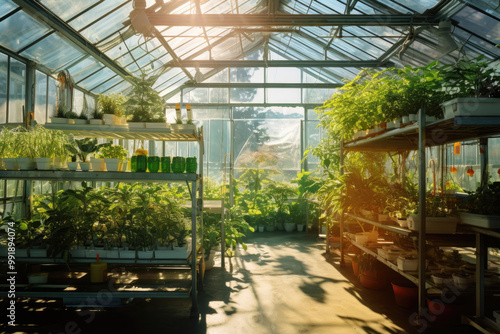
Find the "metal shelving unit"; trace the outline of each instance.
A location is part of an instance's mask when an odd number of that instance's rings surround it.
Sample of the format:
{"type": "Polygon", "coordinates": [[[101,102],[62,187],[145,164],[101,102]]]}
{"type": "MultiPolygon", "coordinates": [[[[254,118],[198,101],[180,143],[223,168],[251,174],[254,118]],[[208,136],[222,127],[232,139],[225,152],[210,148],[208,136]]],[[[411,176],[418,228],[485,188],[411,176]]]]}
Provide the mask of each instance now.
{"type": "MultiPolygon", "coordinates": [[[[345,152],[354,151],[402,152],[410,150],[418,150],[419,161],[418,184],[426,184],[426,159],[425,148],[450,143],[486,137],[496,136],[500,135],[500,117],[490,116],[486,117],[474,116],[458,116],[450,119],[430,122],[426,123],[425,114],[425,109],[421,109],[417,121],[402,128],[389,130],[369,137],[342,143],[340,152],[342,167],[345,152]]],[[[347,215],[362,222],[367,223],[392,232],[411,237],[418,237],[418,247],[419,267],[417,277],[403,273],[405,277],[416,283],[419,288],[419,316],[423,316],[425,312],[427,283],[421,284],[426,281],[425,257],[421,250],[425,249],[426,240],[429,235],[425,233],[426,227],[425,215],[420,215],[420,230],[416,232],[394,226],[390,226],[351,215],[347,215]]],[[[481,276],[477,282],[476,312],[478,318],[484,318],[484,287],[483,283],[485,247],[482,233],[476,230],[476,246],[479,253],[478,257],[476,275],[481,276]]],[[[393,269],[401,273],[392,263],[380,257],[374,252],[360,245],[355,244],[359,248],[375,257],[393,269]]],[[[425,212],[425,187],[419,187],[419,212],[425,212]]],[[[344,234],[345,215],[340,216],[340,234],[344,234]]],[[[341,238],[340,253],[342,263],[344,263],[344,245],[343,238],[341,238]]],[[[465,234],[474,232],[470,230],[463,233],[465,234]]]]}
{"type": "MultiPolygon", "coordinates": [[[[184,259],[105,259],[112,264],[127,264],[137,266],[182,266],[191,270],[190,284],[186,284],[186,279],[179,281],[182,287],[166,289],[159,285],[141,288],[141,287],[126,288],[117,286],[108,292],[114,297],[119,298],[192,298],[192,316],[196,317],[198,313],[197,291],[198,293],[197,265],[202,263],[197,253],[197,232],[203,234],[203,228],[197,231],[197,215],[203,211],[203,169],[200,165],[200,174],[190,173],[166,173],[79,171],[56,170],[52,171],[0,171],[0,179],[9,180],[44,181],[83,181],[116,182],[185,182],[190,189],[191,201],[191,219],[192,241],[190,258],[184,259]]],[[[199,142],[199,162],[203,161],[204,148],[203,143],[203,128],[196,131],[183,130],[175,133],[168,129],[154,130],[154,132],[148,132],[152,129],[140,129],[132,131],[125,127],[54,124],[45,124],[46,129],[60,130],[77,136],[102,138],[199,142]]],[[[89,297],[96,298],[103,291],[98,286],[86,285],[81,287],[82,291],[75,286],[57,285],[47,285],[28,286],[15,292],[17,296],[26,297],[39,297],[68,298],[89,297]]],[[[27,262],[41,264],[65,263],[63,259],[31,258],[21,258],[16,262],[27,262]]],[[[81,259],[73,259],[71,263],[89,263],[91,260],[81,259]]],[[[201,227],[204,225],[201,216],[201,227]]],[[[3,291],[2,295],[8,293],[3,291]]]]}

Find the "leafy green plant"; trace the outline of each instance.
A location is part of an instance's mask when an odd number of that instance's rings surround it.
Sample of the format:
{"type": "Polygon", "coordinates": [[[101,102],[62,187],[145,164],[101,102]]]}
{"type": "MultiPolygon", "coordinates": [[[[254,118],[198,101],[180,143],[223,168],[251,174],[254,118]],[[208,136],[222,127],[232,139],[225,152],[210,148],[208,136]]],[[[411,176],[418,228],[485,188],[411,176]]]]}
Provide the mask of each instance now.
{"type": "Polygon", "coordinates": [[[23,130],[19,127],[14,129],[10,129],[5,127],[0,131],[0,158],[15,158],[19,157],[19,151],[22,144],[18,139],[18,134],[23,130]]]}
{"type": "Polygon", "coordinates": [[[97,154],[96,155],[97,158],[120,159],[126,159],[128,154],[128,151],[124,149],[121,145],[111,145],[107,146],[104,146],[99,149],[97,154]]]}
{"type": "Polygon", "coordinates": [[[493,215],[500,215],[500,184],[496,183],[492,183],[478,188],[473,192],[468,192],[468,196],[465,200],[461,205],[461,209],[463,209],[468,212],[476,214],[493,215]]]}
{"type": "Polygon", "coordinates": [[[72,154],[78,156],[81,162],[86,162],[89,155],[94,153],[104,147],[112,145],[109,143],[98,144],[97,138],[93,138],[75,139],[70,137],[70,143],[66,145],[67,150],[72,154]]]}
{"type": "Polygon", "coordinates": [[[126,101],[126,99],[122,94],[112,94],[102,95],[102,94],[98,96],[98,104],[100,108],[100,112],[104,114],[111,114],[120,117],[125,115],[124,104],[126,101]]]}
{"type": "Polygon", "coordinates": [[[462,97],[500,97],[500,70],[488,64],[484,59],[484,54],[475,58],[470,59],[466,57],[460,59],[454,64],[441,66],[440,69],[443,75],[443,86],[446,92],[451,98],[462,97]]]}
{"type": "Polygon", "coordinates": [[[153,85],[157,79],[157,76],[148,76],[147,73],[142,73],[138,78],[134,77],[130,77],[133,86],[127,101],[124,105],[126,111],[126,115],[131,116],[131,122],[165,122],[165,103],[157,91],[152,88],[153,85]]]}

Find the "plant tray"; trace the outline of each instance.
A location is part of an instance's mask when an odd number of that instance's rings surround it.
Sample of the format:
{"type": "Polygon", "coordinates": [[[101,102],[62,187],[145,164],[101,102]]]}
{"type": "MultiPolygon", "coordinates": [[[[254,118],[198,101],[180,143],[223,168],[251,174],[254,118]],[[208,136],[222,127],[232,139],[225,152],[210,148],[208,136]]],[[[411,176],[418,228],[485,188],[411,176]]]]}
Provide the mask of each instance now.
{"type": "MultiPolygon", "coordinates": [[[[426,217],[426,233],[437,234],[452,234],[456,232],[456,227],[459,220],[458,218],[450,217],[426,217]]],[[[420,229],[419,223],[417,215],[410,215],[407,220],[408,222],[408,226],[410,230],[419,231],[420,229]]]]}
{"type": "Polygon", "coordinates": [[[500,116],[500,98],[457,98],[445,102],[441,104],[442,108],[444,109],[445,119],[448,119],[457,116],[500,116]]]}
{"type": "Polygon", "coordinates": [[[500,216],[490,215],[486,215],[467,213],[460,213],[460,218],[462,223],[465,224],[485,228],[495,229],[500,228],[500,216]]]}

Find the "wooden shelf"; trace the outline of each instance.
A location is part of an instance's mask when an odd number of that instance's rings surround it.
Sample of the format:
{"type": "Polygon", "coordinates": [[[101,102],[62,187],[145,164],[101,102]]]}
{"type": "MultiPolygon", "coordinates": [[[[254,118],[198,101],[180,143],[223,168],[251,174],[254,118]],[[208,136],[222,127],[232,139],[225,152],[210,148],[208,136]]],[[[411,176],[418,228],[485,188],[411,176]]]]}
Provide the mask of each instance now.
{"type": "MultiPolygon", "coordinates": [[[[433,146],[485,137],[492,137],[500,133],[500,117],[469,117],[461,116],[426,124],[426,146],[433,146]]],[[[388,130],[376,136],[368,138],[351,141],[344,144],[345,151],[384,151],[388,152],[414,150],[418,149],[418,123],[414,123],[403,128],[388,130]]]]}
{"type": "Polygon", "coordinates": [[[170,128],[164,129],[155,129],[147,128],[129,129],[128,126],[120,125],[115,126],[109,125],[91,125],[61,124],[46,123],[43,127],[53,130],[58,130],[78,136],[99,138],[118,139],[154,140],[157,141],[198,141],[200,138],[196,131],[188,130],[171,130],[170,128]]]}
{"type": "Polygon", "coordinates": [[[40,171],[36,170],[28,171],[13,171],[7,170],[5,171],[0,171],[0,179],[36,180],[43,181],[80,181],[113,182],[179,182],[188,181],[190,182],[198,180],[198,175],[194,173],[158,173],[136,172],[121,172],[77,171],[40,171]]]}

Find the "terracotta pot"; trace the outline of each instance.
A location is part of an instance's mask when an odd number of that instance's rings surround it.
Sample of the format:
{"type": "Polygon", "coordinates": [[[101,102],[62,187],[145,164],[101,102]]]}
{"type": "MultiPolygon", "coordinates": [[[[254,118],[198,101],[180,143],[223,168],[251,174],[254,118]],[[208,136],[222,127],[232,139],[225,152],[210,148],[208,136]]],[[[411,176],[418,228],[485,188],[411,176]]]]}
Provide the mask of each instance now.
{"type": "Polygon", "coordinates": [[[351,262],[354,275],[357,277],[359,276],[358,263],[359,262],[353,261],[351,262]]]}
{"type": "Polygon", "coordinates": [[[411,282],[401,281],[393,281],[391,283],[393,290],[396,302],[396,304],[402,307],[407,308],[412,308],[416,306],[418,301],[418,287],[411,282]]]}
{"type": "Polygon", "coordinates": [[[378,290],[384,289],[387,285],[387,280],[385,272],[379,270],[377,271],[366,271],[360,272],[359,276],[360,282],[362,286],[369,289],[378,290]]]}

